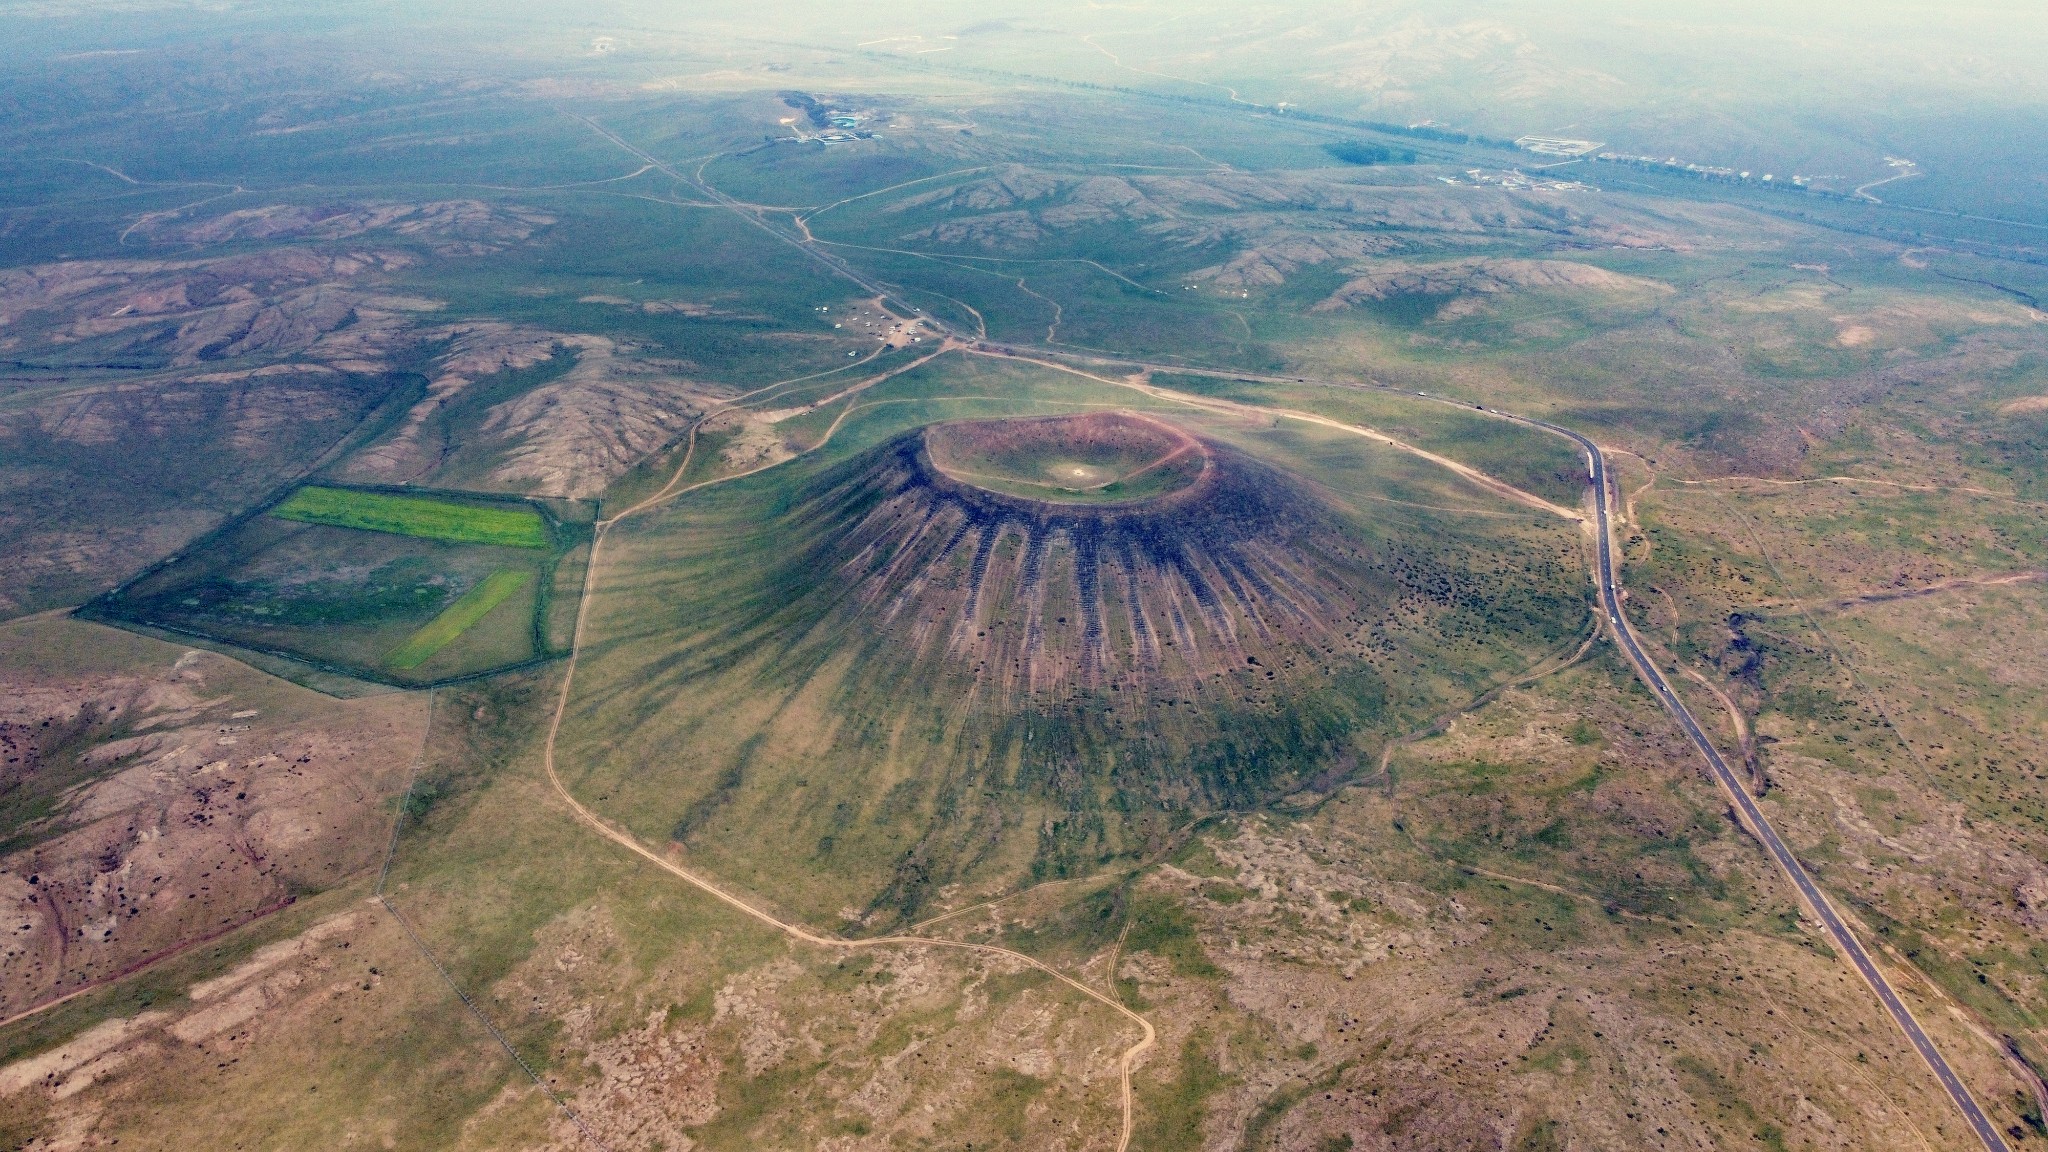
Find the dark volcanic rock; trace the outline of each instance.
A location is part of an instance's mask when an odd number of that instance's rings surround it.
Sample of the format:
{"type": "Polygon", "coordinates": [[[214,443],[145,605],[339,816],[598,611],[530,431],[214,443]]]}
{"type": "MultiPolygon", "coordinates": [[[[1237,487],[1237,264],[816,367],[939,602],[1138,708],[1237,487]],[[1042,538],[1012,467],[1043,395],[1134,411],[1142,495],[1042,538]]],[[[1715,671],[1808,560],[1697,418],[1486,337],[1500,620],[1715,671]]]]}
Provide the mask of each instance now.
{"type": "Polygon", "coordinates": [[[860,609],[919,658],[942,655],[972,665],[978,678],[1005,697],[1108,683],[1148,687],[1199,681],[1223,670],[1259,669],[1263,679],[1308,648],[1323,651],[1345,641],[1333,623],[1352,619],[1389,599],[1388,581],[1369,567],[1337,517],[1292,479],[1232,449],[1203,442],[1204,464],[1189,483],[1155,499],[1129,504],[1071,504],[1024,498],[976,486],[935,466],[924,434],[912,434],[891,444],[835,488],[814,545],[820,555],[834,555],[860,609]]]}

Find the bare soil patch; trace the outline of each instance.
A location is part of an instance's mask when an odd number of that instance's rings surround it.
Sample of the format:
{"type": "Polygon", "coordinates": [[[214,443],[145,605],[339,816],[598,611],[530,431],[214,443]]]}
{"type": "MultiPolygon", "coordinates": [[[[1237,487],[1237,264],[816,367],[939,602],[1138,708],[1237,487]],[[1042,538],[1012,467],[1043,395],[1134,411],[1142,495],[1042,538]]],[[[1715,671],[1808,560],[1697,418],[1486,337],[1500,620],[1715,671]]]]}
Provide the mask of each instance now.
{"type": "Polygon", "coordinates": [[[71,621],[37,619],[0,629],[0,804],[6,805],[11,848],[0,854],[0,899],[12,917],[0,944],[0,1018],[93,984],[282,905],[298,894],[327,887],[376,863],[388,823],[388,801],[423,737],[424,700],[397,694],[340,702],[286,684],[227,659],[71,621]]]}

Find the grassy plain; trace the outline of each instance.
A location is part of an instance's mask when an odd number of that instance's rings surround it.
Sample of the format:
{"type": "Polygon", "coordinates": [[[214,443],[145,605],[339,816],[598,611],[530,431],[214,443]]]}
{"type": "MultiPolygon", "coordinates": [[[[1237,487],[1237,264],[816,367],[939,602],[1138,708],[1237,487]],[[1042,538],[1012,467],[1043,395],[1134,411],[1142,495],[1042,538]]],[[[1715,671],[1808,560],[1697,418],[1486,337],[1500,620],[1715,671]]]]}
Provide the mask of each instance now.
{"type": "MultiPolygon", "coordinates": [[[[1221,382],[1203,367],[1382,382],[1553,417],[1613,444],[1627,490],[1630,610],[1665,656],[1729,695],[1754,734],[1772,819],[1874,942],[1915,1010],[2015,1142],[2047,1131],[2019,1064],[2045,1068],[2039,661],[2046,378],[2026,266],[1839,210],[1840,231],[1690,190],[1514,193],[1435,180],[1503,159],[1451,148],[1400,171],[1331,170],[1320,146],[1361,131],[1232,107],[1200,84],[1135,76],[1107,50],[1012,27],[961,36],[957,56],[1005,68],[1081,59],[1101,83],[1161,83],[1188,100],[1146,99],[778,44],[747,91],[699,95],[733,60],[684,75],[666,47],[558,61],[514,97],[455,81],[308,98],[265,47],[228,49],[235,74],[174,130],[105,110],[140,74],[180,100],[193,55],[64,61],[105,81],[21,105],[72,126],[16,172],[0,249],[11,263],[189,259],[201,244],[129,225],[220,192],[215,211],[467,198],[554,217],[529,243],[425,231],[225,241],[204,256],[390,254],[320,334],[391,373],[190,378],[274,367],[300,352],[261,348],[98,327],[130,297],[10,327],[9,443],[40,467],[14,474],[13,556],[66,557],[93,532],[158,516],[151,533],[10,583],[11,612],[63,601],[172,552],[356,428],[389,433],[477,333],[558,348],[523,368],[481,371],[417,426],[433,482],[511,490],[497,469],[559,423],[508,421],[522,398],[589,401],[594,440],[645,419],[607,510],[645,499],[685,462],[683,407],[634,407],[657,384],[697,402],[858,362],[871,344],[830,326],[855,291],[772,234],[800,212],[829,249],[970,333],[1184,365],[1150,381],[1201,398],[1281,405],[1374,427],[1570,506],[1583,497],[1583,463],[1567,445],[1482,416],[1379,392],[1221,382]],[[900,120],[873,142],[769,146],[797,86],[900,120]],[[599,134],[592,122],[754,204],[743,221],[599,134]],[[639,375],[577,376],[556,337],[602,335],[639,375]],[[86,151],[138,177],[237,183],[152,188],[48,158],[86,151]],[[232,191],[254,170],[297,192],[232,191]],[[94,374],[90,395],[46,386],[64,374],[94,374]],[[402,311],[409,336],[362,346],[402,311]]],[[[1196,411],[1110,383],[956,356],[824,405],[861,371],[793,383],[695,441],[684,483],[728,477],[780,452],[809,452],[615,528],[560,754],[577,795],[651,846],[819,929],[864,933],[961,910],[935,928],[1040,954],[1149,1014],[1162,1038],[1138,1073],[1138,1147],[1946,1147],[1963,1136],[1938,1089],[1732,825],[1675,732],[1603,644],[1575,667],[1444,718],[1546,656],[1574,652],[1590,624],[1576,528],[1503,503],[1409,457],[1297,421],[1196,411]],[[1282,659],[1180,676],[1169,691],[1055,678],[1006,695],[999,678],[904,655],[944,649],[938,600],[859,601],[879,565],[832,529],[879,507],[871,456],[930,422],[1129,408],[1173,421],[1288,478],[1345,527],[1333,570],[1372,572],[1393,609],[1286,625],[1282,659]]],[[[609,1146],[1112,1146],[1114,1019],[1034,974],[941,953],[798,949],[576,827],[545,786],[535,745],[558,682],[530,668],[443,689],[387,889],[450,977],[609,1146]]],[[[78,1131],[135,1146],[565,1147],[578,1138],[378,907],[334,937],[302,934],[366,893],[382,826],[321,835],[320,895],[0,1035],[8,1058],[47,1052],[106,1020],[169,1011],[70,1096],[36,1088],[5,1101],[11,1140],[78,1131]],[[262,1010],[209,1034],[203,985],[286,939],[306,945],[239,985],[262,1010]]],[[[543,550],[273,521],[149,604],[160,620],[370,667],[513,571],[520,588],[417,669],[421,681],[501,666],[565,644],[581,574],[543,550]]],[[[17,826],[64,816],[102,741],[154,739],[148,730],[99,724],[54,732],[42,777],[11,787],[17,826]]],[[[217,761],[246,776],[257,738],[198,714],[181,720],[193,781],[217,761]]],[[[1086,647],[1056,609],[1035,621],[1055,665],[1086,647]]],[[[1033,615],[1002,577],[990,633],[1025,634],[1033,615]]],[[[1053,560],[1045,602],[1075,603],[1081,568],[1053,560]]],[[[993,571],[1023,572],[1022,533],[990,549],[993,571]]],[[[969,563],[927,567],[929,589],[967,587],[969,563]]],[[[1721,715],[1715,694],[1676,678],[1704,720],[1721,715]]],[[[101,845],[61,861],[91,888],[101,845]]],[[[281,789],[306,752],[278,744],[281,789]]]]}
{"type": "MultiPolygon", "coordinates": [[[[894,625],[844,584],[870,562],[831,543],[871,505],[864,457],[924,421],[1140,406],[1165,417],[1179,405],[1047,371],[948,359],[854,398],[827,449],[765,473],[712,488],[613,532],[610,593],[601,585],[563,745],[577,793],[651,842],[677,841],[722,876],[816,923],[887,923],[914,913],[950,885],[997,889],[1024,877],[1055,878],[1139,858],[1173,828],[1215,806],[1244,806],[1317,775],[1308,765],[1369,761],[1383,741],[1574,639],[1588,618],[1572,533],[1354,436],[1173,413],[1183,426],[1273,460],[1318,484],[1359,554],[1400,610],[1347,617],[1326,639],[1271,668],[1243,666],[1163,691],[1140,676],[1127,683],[1005,688],[942,653],[943,607],[908,608],[894,625]]],[[[989,628],[1024,628],[1025,603],[994,600],[989,628]]],[[[931,572],[932,587],[958,587],[966,555],[931,572]]],[[[1048,609],[1043,624],[1050,646],[1071,622],[1048,609]]],[[[997,541],[989,564],[1001,566],[1020,538],[997,541]]],[[[1048,561],[1050,599],[1064,570],[1048,561]]]]}

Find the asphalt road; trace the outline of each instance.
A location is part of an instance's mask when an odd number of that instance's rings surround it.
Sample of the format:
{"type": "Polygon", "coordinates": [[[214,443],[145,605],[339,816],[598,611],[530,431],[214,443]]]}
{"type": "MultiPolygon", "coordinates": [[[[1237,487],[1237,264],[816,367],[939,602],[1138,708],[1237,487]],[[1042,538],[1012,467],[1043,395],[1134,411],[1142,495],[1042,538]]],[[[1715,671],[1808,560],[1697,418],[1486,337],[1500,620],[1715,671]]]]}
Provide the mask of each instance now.
{"type": "MultiPolygon", "coordinates": [[[[1569,439],[1585,452],[1595,493],[1598,596],[1611,630],[1639,673],[1683,729],[1742,818],[1882,1004],[1953,1101],[1987,1152],[2010,1152],[2004,1138],[1984,1112],[1800,862],[1777,835],[1752,796],[1638,642],[1621,608],[1622,594],[1612,552],[1610,484],[1605,456],[1591,439],[1571,429],[1534,418],[1420,393],[1419,398],[1482,412],[1569,439]]],[[[1188,372],[1222,378],[1269,382],[1332,383],[1304,378],[1179,367],[1084,354],[1073,358],[1166,371],[1188,372]]],[[[977,347],[1006,354],[1024,354],[1024,349],[982,342],[977,347]]],[[[1385,385],[1352,383],[1343,386],[1400,394],[1410,394],[1385,385]]]]}
{"type": "Polygon", "coordinates": [[[1808,872],[1779,838],[1750,794],[1639,644],[1621,608],[1619,581],[1613,564],[1609,515],[1610,493],[1605,457],[1590,439],[1574,431],[1539,420],[1500,413],[1506,418],[1570,438],[1587,453],[1595,490],[1599,596],[1611,630],[1646,683],[1678,721],[1753,834],[1759,840],[1872,990],[1942,1085],[1988,1152],[2008,1152],[2007,1144],[1854,935],[1815,884],[1808,872]]]}
{"type": "MultiPolygon", "coordinates": [[[[1957,1106],[1987,1152],[2010,1152],[2005,1141],[1803,867],[1773,830],[1752,797],[1638,643],[1622,611],[1619,579],[1612,560],[1609,486],[1605,457],[1591,439],[1566,427],[1475,405],[1478,410],[1570,439],[1586,453],[1595,491],[1599,599],[1612,631],[1641,676],[1682,727],[1746,823],[1877,996],[1957,1106]]],[[[688,177],[590,120],[577,117],[613,143],[675,179],[690,184],[772,236],[808,254],[832,272],[887,301],[896,293],[822,248],[808,235],[798,238],[771,227],[747,206],[698,179],[688,177]]],[[[1051,354],[1131,367],[1272,382],[1312,382],[1305,378],[1210,370],[1047,349],[1028,349],[982,340],[952,331],[952,325],[926,317],[938,330],[970,350],[1007,355],[1051,354]]],[[[1389,392],[1401,391],[1380,384],[1348,385],[1389,392]]],[[[1459,407],[1466,405],[1440,397],[1425,398],[1459,407]]]]}

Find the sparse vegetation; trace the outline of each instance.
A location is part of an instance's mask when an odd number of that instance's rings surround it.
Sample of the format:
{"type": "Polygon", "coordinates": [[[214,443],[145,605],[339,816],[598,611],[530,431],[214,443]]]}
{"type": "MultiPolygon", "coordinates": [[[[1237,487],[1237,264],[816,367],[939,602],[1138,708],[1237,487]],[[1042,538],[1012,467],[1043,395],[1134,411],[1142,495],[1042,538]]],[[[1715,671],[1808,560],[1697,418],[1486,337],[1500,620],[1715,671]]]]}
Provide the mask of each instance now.
{"type": "Polygon", "coordinates": [[[1187,1037],[1178,1054],[1175,1077],[1148,1094],[1144,1101],[1145,1117],[1133,1145],[1146,1149],[1183,1149],[1201,1146],[1210,1098],[1231,1082],[1220,1069],[1210,1050],[1211,1038],[1198,1034],[1187,1037]]]}
{"type": "Polygon", "coordinates": [[[1817,155],[1845,175],[1818,193],[1516,151],[1503,137],[1575,122],[1627,140],[1691,132],[1636,57],[1508,10],[1477,21],[1180,6],[1165,26],[1110,5],[875,34],[868,10],[809,13],[790,42],[696,36],[698,12],[627,32],[406,16],[395,35],[241,4],[227,40],[168,10],[116,35],[51,6],[0,79],[10,113],[0,183],[0,617],[87,606],[0,627],[0,1012],[80,994],[0,1029],[0,1146],[566,1148],[1114,1148],[1131,1020],[1016,957],[874,940],[906,933],[1017,949],[1145,1017],[1159,1041],[1135,1067],[1135,1149],[1915,1148],[1960,1138],[1951,1104],[1739,828],[1661,708],[1594,630],[1579,450],[1501,409],[1584,430],[1615,469],[1629,619],[1814,872],[2015,1148],[2045,1132],[2028,1067],[2048,1069],[2047,776],[2047,368],[2030,211],[2029,123],[1946,111],[1939,86],[2029,75],[2025,26],[1956,60],[1915,45],[1913,116],[1890,115],[1898,55],[1854,106],[1815,96],[1884,20],[1827,28],[1828,53],[1739,84],[1802,17],[1683,33],[1699,114],[1749,166],[1817,155]],[[669,864],[787,922],[875,947],[797,941],[665,869],[669,864]],[[1380,434],[1547,501],[1515,501],[1380,434]],[[641,857],[575,821],[564,788],[641,857]],[[1471,122],[1392,124],[1397,107],[1471,122]]]}

